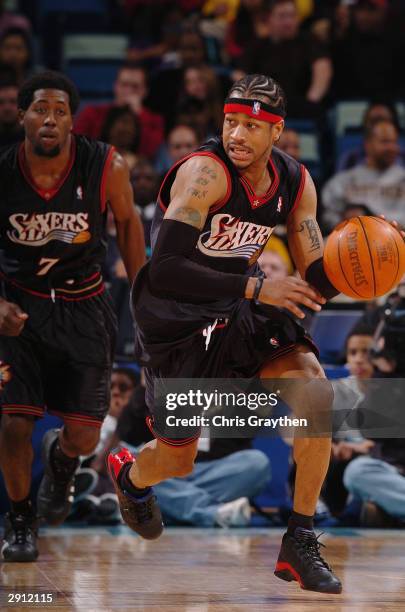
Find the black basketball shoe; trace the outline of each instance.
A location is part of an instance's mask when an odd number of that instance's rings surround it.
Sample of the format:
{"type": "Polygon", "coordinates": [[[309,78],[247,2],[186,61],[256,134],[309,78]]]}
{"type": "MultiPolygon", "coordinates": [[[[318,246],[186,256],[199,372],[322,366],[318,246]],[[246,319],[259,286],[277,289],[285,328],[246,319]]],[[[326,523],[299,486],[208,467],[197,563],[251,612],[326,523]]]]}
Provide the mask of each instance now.
{"type": "Polygon", "coordinates": [[[288,532],[284,534],[280,551],[275,570],[275,575],[280,578],[287,581],[297,581],[303,589],[326,593],[337,594],[342,592],[342,585],[338,578],[334,575],[331,568],[321,556],[319,551],[321,544],[313,531],[299,527],[294,530],[294,535],[290,535],[288,532]]]}
{"type": "Polygon", "coordinates": [[[52,462],[51,455],[51,451],[58,438],[59,433],[59,429],[53,429],[46,432],[43,438],[41,455],[44,468],[44,475],[39,488],[37,498],[37,511],[39,518],[45,519],[48,524],[53,525],[59,525],[64,521],[70,512],[74,496],[74,482],[75,472],[79,464],[79,460],[75,461],[75,466],[73,470],[67,470],[62,467],[60,469],[55,467],[52,462]]]}
{"type": "Polygon", "coordinates": [[[19,514],[7,513],[4,518],[4,529],[3,542],[1,550],[1,557],[4,561],[15,562],[31,562],[36,560],[38,556],[38,550],[36,541],[37,537],[37,521],[35,516],[27,516],[19,514]]]}
{"type": "Polygon", "coordinates": [[[135,457],[125,448],[115,449],[108,455],[108,469],[118,498],[121,515],[124,521],[132,530],[136,532],[144,538],[150,540],[158,538],[161,534],[163,530],[163,525],[161,513],[155,496],[152,488],[149,488],[147,493],[142,497],[135,496],[123,488],[120,482],[123,471],[135,461],[135,457]]]}

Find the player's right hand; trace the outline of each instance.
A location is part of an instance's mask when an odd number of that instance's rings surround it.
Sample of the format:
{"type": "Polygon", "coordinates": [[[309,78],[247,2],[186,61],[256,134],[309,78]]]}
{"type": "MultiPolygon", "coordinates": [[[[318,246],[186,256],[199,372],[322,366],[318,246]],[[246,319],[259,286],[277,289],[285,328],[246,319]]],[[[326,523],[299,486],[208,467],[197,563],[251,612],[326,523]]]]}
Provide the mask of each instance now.
{"type": "Polygon", "coordinates": [[[321,311],[321,305],[326,304],[326,300],[305,281],[299,278],[293,276],[289,276],[284,279],[278,280],[264,279],[258,298],[260,302],[280,307],[285,308],[298,318],[305,318],[305,313],[296,304],[302,304],[310,308],[315,311],[321,311]]]}
{"type": "Polygon", "coordinates": [[[18,305],[1,299],[0,304],[0,335],[11,336],[17,336],[21,333],[28,318],[28,314],[24,313],[18,305]]]}

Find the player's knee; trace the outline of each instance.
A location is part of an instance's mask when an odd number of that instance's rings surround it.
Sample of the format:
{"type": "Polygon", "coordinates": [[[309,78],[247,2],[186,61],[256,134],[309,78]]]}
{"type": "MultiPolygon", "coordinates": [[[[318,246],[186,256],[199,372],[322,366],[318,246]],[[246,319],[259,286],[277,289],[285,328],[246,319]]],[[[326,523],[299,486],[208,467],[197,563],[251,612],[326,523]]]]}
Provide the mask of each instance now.
{"type": "Polygon", "coordinates": [[[316,384],[313,385],[316,390],[315,398],[316,400],[316,404],[324,411],[328,411],[332,409],[333,402],[334,398],[334,393],[333,388],[331,383],[328,379],[324,378],[316,379],[316,384]]]}
{"type": "Polygon", "coordinates": [[[305,401],[303,402],[304,408],[306,405],[313,418],[317,416],[322,417],[332,414],[331,413],[334,397],[334,392],[331,382],[326,378],[323,370],[319,364],[313,363],[306,374],[306,383],[304,389],[304,393],[305,401]]]}
{"type": "Polygon", "coordinates": [[[32,417],[17,415],[9,415],[2,415],[0,428],[2,433],[3,438],[2,443],[14,446],[24,445],[31,442],[31,438],[34,425],[34,418],[32,417]]]}
{"type": "Polygon", "coordinates": [[[65,426],[64,431],[64,438],[70,452],[78,456],[81,455],[90,455],[95,449],[100,437],[100,432],[98,428],[92,427],[78,426],[65,426]]]}

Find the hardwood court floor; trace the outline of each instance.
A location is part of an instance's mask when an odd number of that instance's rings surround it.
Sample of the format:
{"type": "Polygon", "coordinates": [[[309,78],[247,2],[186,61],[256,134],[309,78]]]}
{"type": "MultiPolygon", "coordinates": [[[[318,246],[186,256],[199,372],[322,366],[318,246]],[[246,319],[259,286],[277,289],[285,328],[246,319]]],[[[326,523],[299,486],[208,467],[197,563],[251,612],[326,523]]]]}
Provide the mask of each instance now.
{"type": "Polygon", "coordinates": [[[331,530],[321,538],[327,546],[325,555],[343,581],[345,591],[340,595],[323,595],[301,590],[296,583],[286,583],[272,576],[282,531],[272,529],[226,530],[167,529],[162,537],[154,542],[147,542],[134,535],[125,527],[112,528],[64,528],[43,530],[40,542],[41,555],[37,563],[23,564],[0,563],[0,610],[64,610],[96,612],[112,611],[177,612],[266,612],[272,610],[284,612],[405,612],[405,531],[331,530]],[[28,593],[52,593],[54,602],[46,605],[7,607],[6,597],[9,592],[28,593]]]}

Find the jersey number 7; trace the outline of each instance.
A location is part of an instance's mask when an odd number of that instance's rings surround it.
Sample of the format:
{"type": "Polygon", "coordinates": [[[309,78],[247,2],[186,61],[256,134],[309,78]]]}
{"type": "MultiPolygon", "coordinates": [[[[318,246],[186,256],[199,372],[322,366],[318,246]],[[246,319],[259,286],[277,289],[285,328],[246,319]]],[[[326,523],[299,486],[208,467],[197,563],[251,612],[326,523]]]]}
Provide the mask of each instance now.
{"type": "Polygon", "coordinates": [[[37,276],[43,276],[47,274],[52,267],[53,266],[58,262],[60,258],[42,258],[39,262],[40,269],[37,273],[37,276]]]}

